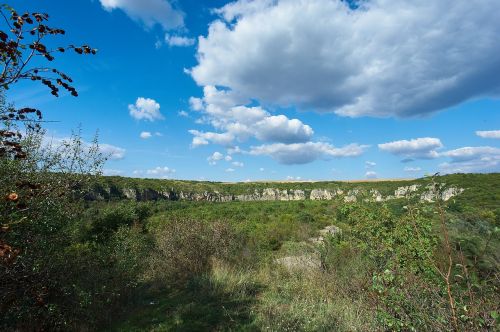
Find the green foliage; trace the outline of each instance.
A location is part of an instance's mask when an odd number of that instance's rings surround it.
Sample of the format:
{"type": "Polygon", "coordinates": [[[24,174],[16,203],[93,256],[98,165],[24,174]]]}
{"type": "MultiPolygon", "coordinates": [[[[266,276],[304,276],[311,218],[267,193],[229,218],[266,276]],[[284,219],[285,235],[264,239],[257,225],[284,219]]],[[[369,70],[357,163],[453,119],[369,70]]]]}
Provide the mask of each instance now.
{"type": "Polygon", "coordinates": [[[30,132],[22,142],[28,157],[22,159],[0,158],[0,188],[2,188],[2,197],[10,197],[0,201],[0,223],[2,227],[0,234],[0,243],[3,247],[11,248],[11,254],[7,253],[7,259],[2,255],[0,265],[0,306],[4,314],[0,327],[17,326],[22,329],[27,322],[46,328],[62,328],[69,322],[67,310],[59,303],[65,301],[66,295],[64,288],[66,283],[63,265],[66,261],[64,250],[71,243],[67,233],[67,225],[77,221],[82,207],[80,202],[101,162],[99,155],[94,148],[84,148],[79,137],[75,135],[68,141],[56,147],[44,146],[42,138],[43,132],[30,132]]]}
{"type": "Polygon", "coordinates": [[[183,283],[210,270],[211,266],[211,260],[215,258],[229,260],[234,253],[237,252],[237,242],[233,231],[227,224],[215,222],[209,224],[202,222],[190,220],[179,221],[175,220],[166,224],[154,233],[155,241],[155,245],[154,249],[149,256],[149,267],[146,273],[146,278],[151,281],[162,285],[165,287],[171,284],[183,283]]]}
{"type": "Polygon", "coordinates": [[[105,241],[122,226],[143,225],[147,218],[152,214],[151,209],[151,204],[127,203],[119,203],[115,205],[103,206],[87,209],[86,213],[86,218],[90,219],[90,223],[84,227],[87,228],[81,231],[85,233],[85,238],[95,240],[100,242],[105,241]]]}

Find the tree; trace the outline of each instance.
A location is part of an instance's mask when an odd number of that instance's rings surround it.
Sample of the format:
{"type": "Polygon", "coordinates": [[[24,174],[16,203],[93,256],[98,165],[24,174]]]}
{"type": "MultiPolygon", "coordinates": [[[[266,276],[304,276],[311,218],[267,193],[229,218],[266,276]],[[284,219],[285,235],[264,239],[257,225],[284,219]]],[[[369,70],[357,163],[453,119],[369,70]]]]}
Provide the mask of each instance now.
{"type": "MultiPolygon", "coordinates": [[[[54,96],[59,96],[61,87],[76,97],[78,93],[72,85],[73,81],[68,75],[51,66],[30,66],[39,58],[44,59],[50,63],[55,60],[55,55],[71,50],[78,54],[96,54],[97,50],[85,45],[78,47],[72,45],[50,49],[44,44],[47,37],[66,34],[63,29],[48,27],[47,22],[49,18],[48,14],[35,12],[31,13],[27,12],[21,15],[14,9],[5,4],[0,7],[0,13],[6,25],[6,29],[0,29],[0,61],[3,67],[0,76],[0,93],[21,80],[29,80],[41,83],[49,88],[54,96]]],[[[25,158],[26,154],[22,150],[19,141],[22,137],[20,131],[16,127],[16,123],[21,122],[27,123],[28,129],[39,130],[42,117],[42,111],[31,108],[15,109],[3,103],[0,112],[0,119],[2,123],[0,130],[0,157],[13,157],[17,159],[25,158]]]]}
{"type": "Polygon", "coordinates": [[[11,7],[2,4],[0,11],[5,27],[0,29],[0,62],[2,66],[0,77],[0,313],[0,330],[61,329],[70,321],[59,301],[67,301],[74,294],[64,287],[64,249],[68,244],[68,234],[63,233],[68,224],[78,216],[79,203],[93,174],[98,173],[104,160],[99,151],[97,140],[91,145],[82,141],[78,132],[68,140],[49,143],[44,141],[42,111],[32,108],[17,109],[5,100],[5,91],[22,80],[38,82],[48,87],[52,95],[59,96],[62,90],[76,97],[78,94],[69,76],[50,65],[58,54],[71,50],[78,54],[95,54],[96,50],[86,45],[79,47],[72,45],[50,49],[45,44],[45,40],[52,36],[65,34],[64,30],[47,26],[49,15],[42,13],[29,13],[19,14],[11,7]]]}
{"type": "Polygon", "coordinates": [[[24,79],[40,82],[51,89],[51,93],[55,96],[59,95],[59,86],[65,89],[74,96],[78,96],[76,89],[69,84],[73,82],[69,76],[54,68],[49,66],[35,67],[30,67],[30,63],[36,58],[42,57],[50,62],[55,61],[55,53],[63,53],[68,50],[72,50],[78,54],[96,54],[97,50],[85,45],[78,47],[71,45],[64,47],[58,47],[54,49],[48,49],[44,42],[48,36],[61,35],[65,34],[64,29],[52,28],[46,25],[50,15],[43,13],[31,13],[27,12],[20,15],[12,8],[7,5],[3,5],[0,9],[0,13],[4,20],[9,30],[0,30],[0,57],[3,67],[0,77],[0,84],[4,89],[8,89],[10,85],[24,79]],[[10,11],[10,17],[6,15],[5,10],[10,11]]]}

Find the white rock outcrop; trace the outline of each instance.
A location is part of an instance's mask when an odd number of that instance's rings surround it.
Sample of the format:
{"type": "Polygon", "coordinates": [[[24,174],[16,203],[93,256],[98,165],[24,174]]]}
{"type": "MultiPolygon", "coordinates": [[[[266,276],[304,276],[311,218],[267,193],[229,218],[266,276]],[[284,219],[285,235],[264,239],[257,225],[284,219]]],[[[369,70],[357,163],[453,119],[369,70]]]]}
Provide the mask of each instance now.
{"type": "Polygon", "coordinates": [[[422,193],[421,197],[420,195],[420,200],[426,202],[434,202],[439,197],[442,201],[447,201],[452,198],[456,196],[461,194],[464,190],[463,188],[450,187],[443,190],[441,192],[440,196],[439,196],[437,191],[436,190],[433,186],[428,186],[426,191],[422,193]]]}
{"type": "Polygon", "coordinates": [[[310,194],[310,199],[313,200],[332,200],[336,193],[329,190],[323,189],[313,189],[310,194]]]}
{"type": "Polygon", "coordinates": [[[355,202],[357,201],[357,197],[353,195],[348,195],[350,196],[345,196],[344,198],[344,202],[349,203],[355,202]]]}
{"type": "Polygon", "coordinates": [[[417,191],[418,191],[419,187],[419,185],[412,185],[410,186],[399,187],[395,190],[394,195],[394,197],[397,198],[407,198],[417,191]]]}
{"type": "Polygon", "coordinates": [[[441,194],[441,198],[443,201],[447,201],[452,198],[461,194],[464,190],[465,189],[459,188],[452,187],[445,189],[441,194]]]}

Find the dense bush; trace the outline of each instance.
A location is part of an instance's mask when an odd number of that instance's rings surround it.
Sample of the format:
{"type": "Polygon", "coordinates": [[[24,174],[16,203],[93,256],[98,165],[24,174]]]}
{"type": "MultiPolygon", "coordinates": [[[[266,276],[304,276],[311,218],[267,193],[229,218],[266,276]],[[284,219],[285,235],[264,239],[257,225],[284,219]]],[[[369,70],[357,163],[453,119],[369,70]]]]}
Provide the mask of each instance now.
{"type": "Polygon", "coordinates": [[[154,250],[150,253],[149,266],[146,272],[146,278],[151,281],[167,287],[173,284],[183,283],[210,270],[212,259],[228,260],[237,254],[238,246],[236,236],[228,224],[219,222],[208,223],[192,220],[175,220],[166,224],[154,233],[155,243],[154,250]]]}
{"type": "Polygon", "coordinates": [[[84,228],[78,231],[85,236],[84,238],[101,242],[105,241],[122,226],[130,226],[134,225],[142,227],[144,226],[146,220],[152,213],[151,203],[142,203],[121,202],[111,205],[99,205],[95,207],[86,209],[84,217],[88,224],[79,225],[84,228]]]}
{"type": "Polygon", "coordinates": [[[24,159],[0,158],[0,187],[3,193],[0,202],[0,243],[1,247],[0,278],[0,330],[78,330],[82,328],[94,329],[108,321],[108,316],[112,317],[121,312],[135,290],[139,285],[148,239],[142,228],[134,226],[135,222],[141,223],[149,215],[148,208],[125,205],[118,209],[111,207],[105,209],[106,213],[99,212],[87,219],[90,210],[83,199],[91,184],[98,175],[103,159],[95,145],[90,147],[82,142],[78,134],[68,140],[50,145],[43,137],[44,131],[29,131],[21,142],[26,155],[24,159]]]}

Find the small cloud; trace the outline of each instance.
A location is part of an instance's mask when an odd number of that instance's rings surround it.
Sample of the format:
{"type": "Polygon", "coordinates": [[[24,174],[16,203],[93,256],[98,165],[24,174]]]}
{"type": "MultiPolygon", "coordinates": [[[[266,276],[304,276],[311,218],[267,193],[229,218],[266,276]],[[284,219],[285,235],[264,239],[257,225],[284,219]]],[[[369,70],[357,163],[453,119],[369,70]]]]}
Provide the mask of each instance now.
{"type": "Polygon", "coordinates": [[[377,173],[373,171],[368,171],[365,173],[365,177],[368,179],[373,179],[377,178],[377,173]]]}
{"type": "Polygon", "coordinates": [[[203,100],[200,98],[194,97],[190,97],[189,101],[190,107],[192,110],[197,111],[202,111],[204,108],[203,100]]]}
{"type": "MultiPolygon", "coordinates": [[[[109,144],[99,144],[99,150],[103,155],[107,157],[111,160],[119,160],[124,158],[126,150],[109,144]]],[[[90,144],[87,145],[90,147],[90,144]]]]}
{"type": "Polygon", "coordinates": [[[110,169],[104,169],[103,171],[103,175],[108,176],[114,176],[118,175],[123,174],[123,172],[122,170],[110,169]]]}
{"type": "MultiPolygon", "coordinates": [[[[109,160],[119,160],[125,157],[126,150],[122,148],[109,144],[101,143],[97,145],[98,152],[105,158],[109,160]]],[[[55,137],[44,136],[42,139],[43,145],[50,149],[56,149],[60,147],[65,146],[70,143],[71,143],[74,138],[70,137],[59,138],[55,137]]],[[[81,140],[81,148],[83,153],[87,153],[95,148],[94,143],[88,142],[81,140]]]]}
{"type": "Polygon", "coordinates": [[[164,30],[169,30],[175,28],[179,28],[184,26],[184,13],[172,7],[171,1],[157,0],[143,0],[139,1],[123,0],[99,0],[105,10],[110,11],[117,9],[124,11],[131,19],[143,23],[146,27],[151,28],[159,24],[164,30]]]}
{"type": "Polygon", "coordinates": [[[336,158],[347,157],[353,157],[360,156],[370,146],[366,145],[352,144],[339,148],[332,146],[331,144],[319,142],[309,142],[305,143],[284,144],[282,143],[266,144],[259,146],[253,146],[249,153],[252,155],[268,155],[282,164],[304,164],[312,162],[318,159],[327,159],[332,157],[336,158]]]}
{"type": "Polygon", "coordinates": [[[160,177],[164,178],[176,172],[176,170],[174,169],[169,169],[171,168],[164,166],[166,167],[157,167],[153,169],[150,169],[146,171],[146,174],[151,175],[156,177],[160,177]]]}
{"type": "Polygon", "coordinates": [[[172,35],[166,34],[165,37],[165,42],[171,47],[186,47],[193,46],[195,43],[195,39],[182,36],[172,35]]]}
{"type": "Polygon", "coordinates": [[[136,101],[136,103],[132,105],[132,104],[128,106],[129,110],[129,114],[135,119],[140,120],[147,120],[152,122],[156,120],[163,120],[164,118],[160,111],[160,104],[155,101],[155,100],[148,98],[139,97],[136,101]]]}
{"type": "Polygon", "coordinates": [[[500,139],[500,130],[493,130],[489,131],[476,131],[476,135],[483,138],[500,139]]]}
{"type": "Polygon", "coordinates": [[[141,177],[148,176],[146,177],[161,178],[169,178],[172,174],[176,173],[176,170],[165,166],[163,167],[157,167],[152,169],[144,170],[135,170],[133,171],[133,175],[141,177]]]}
{"type": "Polygon", "coordinates": [[[236,147],[232,147],[227,149],[227,153],[231,155],[232,154],[238,154],[242,153],[242,151],[239,146],[234,146],[236,147]]]}
{"type": "Polygon", "coordinates": [[[213,143],[227,146],[231,144],[234,139],[233,135],[229,133],[202,132],[195,130],[188,130],[194,137],[193,137],[191,146],[194,148],[204,145],[208,145],[209,143],[213,143]]]}
{"type": "Polygon", "coordinates": [[[189,113],[183,110],[182,110],[178,112],[178,116],[187,118],[189,117],[189,113]]]}
{"type": "Polygon", "coordinates": [[[439,165],[440,169],[445,173],[462,173],[479,172],[483,173],[494,172],[500,172],[500,148],[485,146],[478,147],[464,147],[442,153],[442,156],[452,159],[448,162],[443,163],[439,165]]]}
{"type": "Polygon", "coordinates": [[[208,163],[213,166],[214,165],[216,165],[218,161],[222,160],[224,157],[225,156],[221,153],[216,151],[212,155],[207,158],[208,163]]]}
{"type": "Polygon", "coordinates": [[[147,132],[145,131],[140,133],[140,138],[143,139],[147,139],[152,137],[152,136],[151,132],[147,132]]]}
{"type": "Polygon", "coordinates": [[[409,140],[402,140],[396,141],[380,144],[378,144],[379,149],[390,153],[399,156],[415,159],[433,159],[439,157],[439,153],[435,150],[442,148],[444,146],[438,138],[425,137],[409,140]]]}
{"type": "Polygon", "coordinates": [[[376,163],[371,161],[365,161],[365,168],[370,168],[376,166],[376,163]]]}
{"type": "Polygon", "coordinates": [[[406,172],[420,172],[422,169],[419,167],[405,167],[404,170],[406,172]]]}

